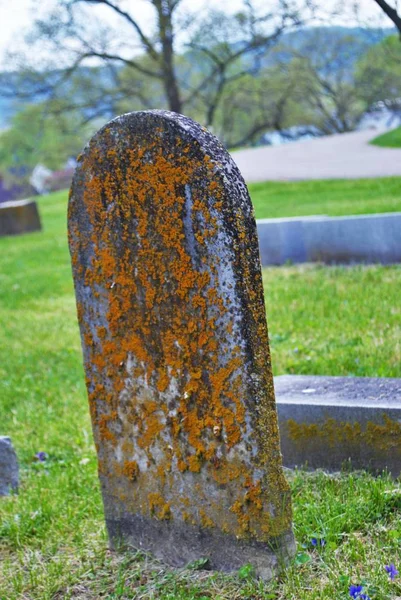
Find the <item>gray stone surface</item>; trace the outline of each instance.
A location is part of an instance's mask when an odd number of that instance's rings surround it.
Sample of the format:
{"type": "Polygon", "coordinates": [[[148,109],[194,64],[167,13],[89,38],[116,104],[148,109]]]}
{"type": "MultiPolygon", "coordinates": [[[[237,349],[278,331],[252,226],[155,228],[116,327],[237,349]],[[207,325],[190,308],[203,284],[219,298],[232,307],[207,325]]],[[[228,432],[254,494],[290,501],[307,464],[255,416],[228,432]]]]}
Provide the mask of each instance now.
{"type": "Polygon", "coordinates": [[[308,223],[312,223],[315,220],[320,221],[325,217],[317,216],[301,218],[299,217],[289,218],[267,219],[260,219],[256,220],[259,243],[261,262],[262,266],[275,265],[282,265],[289,261],[293,263],[298,263],[307,262],[308,256],[304,230],[308,223]]]}
{"type": "Polygon", "coordinates": [[[13,491],[17,491],[19,482],[19,470],[17,457],[10,438],[4,436],[0,436],[0,496],[4,496],[8,495],[13,491]]]}
{"type": "Polygon", "coordinates": [[[292,531],[289,489],[282,470],[256,229],[251,203],[244,181],[228,153],[212,135],[191,120],[173,113],[153,111],[127,114],[109,123],[95,135],[79,160],[72,187],[69,209],[69,237],[88,390],[108,531],[114,545],[120,540],[151,551],[174,566],[207,556],[213,569],[232,570],[251,562],[260,576],[268,579],[295,550],[292,531]]]}
{"type": "Polygon", "coordinates": [[[19,200],[0,204],[0,237],[3,236],[13,235],[27,233],[41,230],[41,223],[37,205],[35,201],[29,200],[19,200]]]}
{"type": "Polygon", "coordinates": [[[312,468],[321,468],[331,471],[337,471],[348,461],[355,469],[370,469],[374,471],[389,470],[395,477],[401,474],[401,379],[391,378],[366,378],[344,377],[281,376],[275,378],[275,383],[283,460],[286,467],[305,466],[312,468]]]}
{"type": "Polygon", "coordinates": [[[385,213],[379,214],[338,217],[317,216],[276,219],[262,219],[257,221],[257,225],[262,265],[280,265],[290,261],[294,263],[310,262],[339,263],[343,264],[356,263],[376,263],[389,264],[401,262],[401,213],[385,213]]]}
{"type": "Polygon", "coordinates": [[[379,135],[382,131],[376,130],[368,130],[327,136],[306,141],[293,142],[279,146],[266,146],[238,151],[232,155],[246,181],[253,182],[273,180],[280,181],[323,179],[337,179],[372,178],[401,175],[401,149],[393,148],[382,148],[369,144],[369,141],[379,135]]]}

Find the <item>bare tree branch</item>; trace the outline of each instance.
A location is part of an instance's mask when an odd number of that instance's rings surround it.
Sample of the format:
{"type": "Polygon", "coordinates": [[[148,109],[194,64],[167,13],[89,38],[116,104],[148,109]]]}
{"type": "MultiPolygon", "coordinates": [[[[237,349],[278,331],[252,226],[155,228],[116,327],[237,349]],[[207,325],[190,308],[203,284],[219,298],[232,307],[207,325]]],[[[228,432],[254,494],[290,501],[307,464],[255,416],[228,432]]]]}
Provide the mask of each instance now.
{"type": "Polygon", "coordinates": [[[75,0],[75,3],[81,2],[86,4],[90,4],[103,5],[107,6],[133,26],[133,27],[139,36],[144,46],[152,58],[157,61],[159,58],[159,54],[154,47],[149,38],[143,31],[136,20],[127,12],[123,10],[117,5],[113,3],[109,0],[75,0]]]}
{"type": "Polygon", "coordinates": [[[125,58],[121,55],[104,52],[97,52],[93,50],[87,52],[80,57],[81,61],[86,58],[95,57],[102,59],[106,61],[115,61],[120,62],[128,66],[133,68],[141,73],[150,77],[160,79],[163,73],[159,72],[155,72],[145,68],[136,61],[129,59],[125,58]]]}
{"type": "Polygon", "coordinates": [[[398,14],[396,9],[392,7],[384,0],[374,0],[376,3],[391,20],[393,22],[397,29],[401,38],[401,16],[398,14]]]}

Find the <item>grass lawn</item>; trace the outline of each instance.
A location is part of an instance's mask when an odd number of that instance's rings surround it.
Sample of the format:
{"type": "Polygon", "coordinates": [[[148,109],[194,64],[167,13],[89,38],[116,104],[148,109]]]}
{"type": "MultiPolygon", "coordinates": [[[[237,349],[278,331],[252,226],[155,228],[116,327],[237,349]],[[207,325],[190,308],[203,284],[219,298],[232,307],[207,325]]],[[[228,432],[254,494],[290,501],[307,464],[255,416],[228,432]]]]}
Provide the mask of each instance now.
{"type": "Polygon", "coordinates": [[[273,218],[323,214],[330,216],[352,215],[401,211],[401,177],[352,180],[324,180],[293,182],[266,182],[249,184],[249,189],[257,218],[273,218]]]}
{"type": "Polygon", "coordinates": [[[401,126],[395,129],[385,133],[373,139],[370,143],[377,146],[383,147],[400,148],[401,146],[401,126]]]}
{"type": "MultiPolygon", "coordinates": [[[[0,434],[11,435],[20,458],[22,483],[19,495],[0,499],[0,600],[62,600],[133,599],[194,600],[217,599],[328,600],[349,598],[348,585],[365,583],[364,591],[374,600],[401,597],[401,577],[391,581],[383,566],[393,563],[401,567],[401,492],[399,484],[385,476],[375,478],[363,473],[343,473],[338,475],[290,473],[293,494],[295,531],[299,546],[298,556],[282,578],[267,585],[254,580],[246,567],[234,577],[195,569],[171,570],[140,553],[109,553],[107,546],[84,383],[65,228],[66,193],[59,193],[40,200],[45,232],[0,240],[0,434]],[[49,454],[44,463],[33,460],[39,450],[49,454]],[[325,539],[325,546],[314,548],[311,538],[325,539]]],[[[365,267],[333,268],[306,266],[265,269],[264,276],[275,373],[401,376],[400,267],[365,267]]]]}

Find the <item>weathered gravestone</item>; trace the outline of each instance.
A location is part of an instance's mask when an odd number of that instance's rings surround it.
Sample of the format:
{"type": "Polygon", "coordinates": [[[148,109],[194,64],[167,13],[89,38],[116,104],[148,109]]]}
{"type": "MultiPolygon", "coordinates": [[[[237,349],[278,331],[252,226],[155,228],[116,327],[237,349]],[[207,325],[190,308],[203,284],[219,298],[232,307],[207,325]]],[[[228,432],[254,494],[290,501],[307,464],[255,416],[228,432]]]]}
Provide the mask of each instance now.
{"type": "Polygon", "coordinates": [[[294,553],[289,492],[282,469],[255,222],[246,186],[235,164],[216,138],[191,120],[173,113],[151,111],[127,114],[109,123],[95,135],[79,160],[72,186],[69,209],[69,236],[89,399],[108,529],[112,542],[122,541],[148,550],[172,564],[179,565],[207,556],[213,569],[231,570],[251,562],[259,575],[268,579],[281,561],[294,553]]]}
{"type": "Polygon", "coordinates": [[[0,203],[0,237],[5,236],[41,231],[41,223],[38,209],[36,201],[29,200],[18,200],[0,203]]]}
{"type": "Polygon", "coordinates": [[[0,496],[4,496],[8,495],[13,491],[17,491],[19,482],[19,470],[17,457],[10,438],[5,436],[0,436],[0,496]]]}

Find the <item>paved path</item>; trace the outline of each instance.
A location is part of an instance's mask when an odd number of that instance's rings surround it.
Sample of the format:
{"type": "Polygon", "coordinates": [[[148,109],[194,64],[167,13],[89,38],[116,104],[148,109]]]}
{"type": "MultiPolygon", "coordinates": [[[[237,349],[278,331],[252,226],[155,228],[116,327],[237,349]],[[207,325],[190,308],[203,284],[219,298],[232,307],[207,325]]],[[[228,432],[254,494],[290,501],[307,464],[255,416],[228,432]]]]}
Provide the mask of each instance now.
{"type": "Polygon", "coordinates": [[[279,146],[268,146],[234,152],[233,157],[247,182],[253,182],[271,180],[295,180],[353,178],[370,178],[401,175],[401,149],[383,148],[369,145],[368,141],[381,133],[377,130],[363,131],[327,136],[313,140],[293,142],[279,146]]]}

